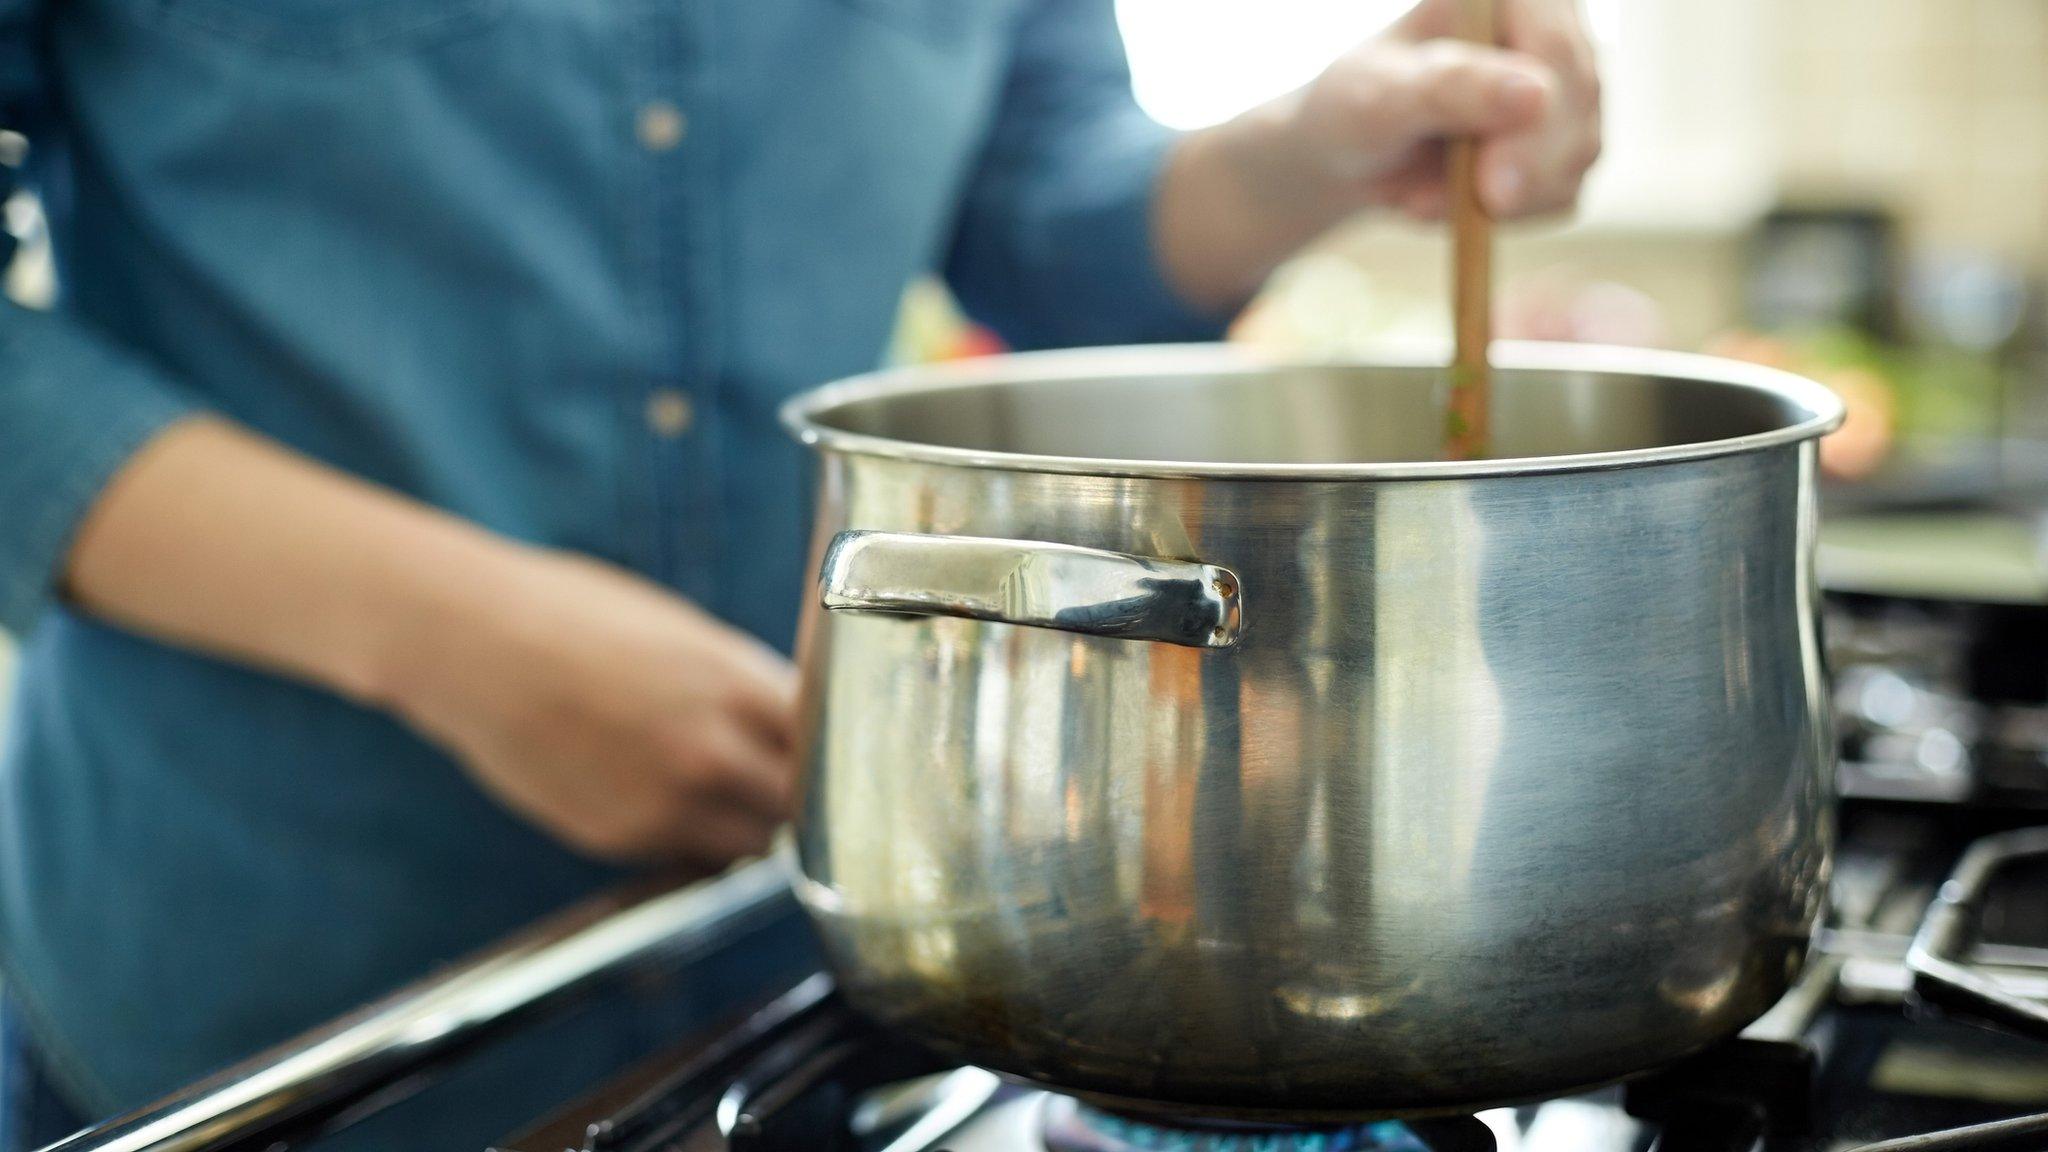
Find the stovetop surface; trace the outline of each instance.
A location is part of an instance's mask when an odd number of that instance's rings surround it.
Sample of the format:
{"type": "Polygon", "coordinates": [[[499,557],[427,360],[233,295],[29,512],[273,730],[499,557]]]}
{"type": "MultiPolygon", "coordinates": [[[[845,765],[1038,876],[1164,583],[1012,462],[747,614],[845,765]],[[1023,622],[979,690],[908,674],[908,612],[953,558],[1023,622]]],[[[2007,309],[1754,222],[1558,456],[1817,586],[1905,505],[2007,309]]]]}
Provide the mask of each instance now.
{"type": "Polygon", "coordinates": [[[205,1144],[216,1152],[411,1152],[1065,1152],[1922,1152],[2048,1149],[2048,643],[2048,614],[2013,622],[1997,611],[1871,602],[1834,614],[1829,639],[1843,739],[1841,828],[1829,893],[1830,915],[1798,988],[1739,1039],[1618,1087],[1450,1120],[1275,1131],[1175,1129],[1083,1112],[1076,1102],[975,1069],[959,1069],[864,1022],[834,996],[804,916],[778,877],[699,930],[672,934],[549,995],[423,1041],[421,1057],[355,1069],[350,1090],[302,1099],[205,1144]],[[1905,957],[1929,909],[1968,910],[1969,932],[1929,932],[1916,986],[1905,957]],[[1952,1008],[1994,1012],[2040,1040],[2001,1033],[1919,1004],[1916,991],[1952,1008]],[[1975,983],[1939,977],[1923,961],[1935,953],[1962,963],[1975,983]],[[1965,880],[1975,860],[2002,860],[1988,889],[1965,880]],[[1974,1125],[2005,1129],[1967,1139],[1928,1135],[1974,1125]]]}
{"type": "MultiPolygon", "coordinates": [[[[1763,1148],[1768,1152],[1835,1152],[1881,1141],[2048,1111],[2048,1045],[1907,1006],[1902,995],[1904,944],[1963,843],[2003,822],[1997,814],[1962,814],[1875,805],[1848,814],[1835,891],[1837,929],[1808,976],[1826,985],[1805,1017],[1767,1018],[1738,1042],[1625,1086],[1481,1114],[1479,1128],[1423,1135],[1397,1124],[1290,1132],[1201,1133],[1110,1120],[1082,1128],[1085,1140],[1055,1139],[1051,1152],[1449,1152],[1488,1147],[1505,1152],[1630,1152],[1763,1148]]],[[[868,1027],[836,1002],[823,978],[814,978],[744,1025],[722,1024],[498,1142],[506,1152],[1048,1152],[1047,1117],[1073,1111],[1073,1102],[975,1070],[955,1070],[868,1027]]],[[[1983,916],[1987,936],[2014,955],[2048,947],[2048,869],[2037,869],[1999,888],[1983,916]]],[[[2042,1142],[1982,1147],[2048,1147],[2042,1142]]]]}
{"type": "MultiPolygon", "coordinates": [[[[1935,1132],[2048,1109],[2048,1047],[1949,1020],[1917,1020],[1893,1006],[1867,1006],[1833,1009],[1811,1037],[1819,1071],[1805,1109],[1771,1120],[1760,1138],[1743,1121],[1712,1108],[1712,1097],[1651,1119],[1631,1086],[1479,1114],[1499,1152],[1641,1152],[1648,1149],[1764,1149],[1768,1152],[1832,1152],[1890,1138],[1935,1132]]],[[[839,1127],[858,1110],[843,1099],[787,1129],[732,1138],[721,1130],[716,1101],[691,1123],[644,1143],[590,1141],[587,1125],[620,1115],[616,1101],[566,1110],[542,1126],[505,1142],[506,1152],[788,1152],[797,1148],[850,1152],[1046,1152],[1046,1115],[1070,1101],[969,1070],[954,1075],[953,1093],[937,1089],[938,1076],[897,1090],[908,1095],[926,1091],[925,1109],[912,1108],[906,1119],[859,1134],[839,1127]],[[971,1116],[918,1134],[907,1129],[955,1093],[970,1101],[971,1116]]],[[[1384,1123],[1364,1134],[1326,1130],[1222,1136],[1155,1129],[1131,1139],[1134,1124],[1119,1133],[1127,1139],[1054,1152],[1452,1152],[1455,1146],[1419,1139],[1398,1123],[1384,1123]]]]}
{"type": "MultiPolygon", "coordinates": [[[[389,1149],[521,1152],[1364,1152],[1458,1152],[1489,1147],[1504,1152],[1728,1152],[1840,1152],[1887,1140],[2048,1111],[2048,1046],[1908,1006],[1903,961],[1907,940],[1964,846],[1988,831],[2039,823],[2038,813],[1862,802],[1845,809],[1831,892],[1833,923],[1808,970],[1819,993],[1801,1008],[1796,995],[1749,1031],[1746,1042],[1616,1089],[1481,1114],[1483,1145],[1457,1132],[1425,1140],[1390,1126],[1359,1132],[1257,1133],[1239,1141],[1191,1140],[1184,1133],[1115,1131],[1098,1147],[1047,1149],[1042,1123],[1054,1097],[974,1070],[956,1070],[836,1008],[807,926],[792,900],[716,952],[636,974],[546,1019],[529,1020],[355,1108],[252,1143],[245,1152],[364,1152],[389,1149]]],[[[2048,1000],[2048,867],[2029,867],[1995,890],[1984,910],[1982,950],[1999,952],[2013,988],[2048,1000]]],[[[2031,1143],[1927,1144],[1924,1148],[2048,1148],[2046,1134],[2031,1143]]]]}
{"type": "MultiPolygon", "coordinates": [[[[1861,802],[1845,809],[1830,898],[1835,909],[1808,971],[1813,997],[1790,996],[1736,1045],[1618,1088],[1481,1114],[1483,1145],[1458,1132],[1425,1140],[1386,1126],[1371,1133],[1265,1133],[1206,1144],[1172,1132],[1109,1132],[1126,1141],[1048,1150],[1043,1132],[1049,1094],[974,1070],[959,1070],[875,1029],[835,1003],[801,912],[790,899],[709,954],[685,956],[607,985],[544,1018],[525,1020],[343,1112],[309,1117],[233,1152],[466,1152],[934,1152],[1456,1152],[1490,1148],[1505,1152],[1844,1152],[1876,1142],[2048,1111],[2048,1046],[1908,1005],[1903,957],[1909,937],[1964,846],[1999,828],[2039,824],[2038,813],[1861,802]]],[[[2018,870],[1985,904],[1980,952],[1996,953],[2011,988],[2048,1001],[2048,866],[2018,870]]],[[[1969,1147],[2048,1150],[2048,1124],[2028,1142],[1926,1144],[1922,1152],[1969,1147]]]]}

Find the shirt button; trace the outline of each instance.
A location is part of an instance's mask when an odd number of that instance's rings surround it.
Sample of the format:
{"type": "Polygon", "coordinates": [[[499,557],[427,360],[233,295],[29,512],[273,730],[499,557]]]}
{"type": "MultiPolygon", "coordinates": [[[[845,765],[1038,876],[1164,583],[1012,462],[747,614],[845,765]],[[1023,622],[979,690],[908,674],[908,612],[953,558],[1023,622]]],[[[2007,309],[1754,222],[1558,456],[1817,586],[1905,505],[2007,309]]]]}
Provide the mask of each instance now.
{"type": "Polygon", "coordinates": [[[669,439],[679,437],[688,430],[693,421],[693,410],[689,399],[682,393],[673,389],[660,389],[651,394],[646,405],[645,416],[648,426],[658,436],[669,439]]]}
{"type": "Polygon", "coordinates": [[[652,152],[665,152],[673,149],[681,143],[687,131],[687,120],[681,110],[671,103],[657,100],[642,106],[637,115],[635,129],[638,140],[645,149],[652,152]]]}

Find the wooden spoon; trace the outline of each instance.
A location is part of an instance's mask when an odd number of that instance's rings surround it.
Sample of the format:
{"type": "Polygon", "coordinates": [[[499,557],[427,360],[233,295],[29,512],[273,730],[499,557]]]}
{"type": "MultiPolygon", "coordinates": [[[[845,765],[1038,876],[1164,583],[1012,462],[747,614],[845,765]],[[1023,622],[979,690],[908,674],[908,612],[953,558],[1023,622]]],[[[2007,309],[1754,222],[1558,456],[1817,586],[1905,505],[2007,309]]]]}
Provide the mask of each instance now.
{"type": "MultiPolygon", "coordinates": [[[[1490,437],[1489,405],[1491,382],[1488,349],[1491,337],[1492,291],[1492,223],[1480,201],[1477,177],[1479,141],[1471,136],[1448,141],[1447,168],[1450,222],[1452,227],[1454,356],[1450,371],[1451,388],[1445,427],[1444,452],[1447,459],[1468,460],[1487,456],[1490,437]]],[[[1496,42],[1493,0],[1459,0],[1459,37],[1488,45],[1496,42]]]]}

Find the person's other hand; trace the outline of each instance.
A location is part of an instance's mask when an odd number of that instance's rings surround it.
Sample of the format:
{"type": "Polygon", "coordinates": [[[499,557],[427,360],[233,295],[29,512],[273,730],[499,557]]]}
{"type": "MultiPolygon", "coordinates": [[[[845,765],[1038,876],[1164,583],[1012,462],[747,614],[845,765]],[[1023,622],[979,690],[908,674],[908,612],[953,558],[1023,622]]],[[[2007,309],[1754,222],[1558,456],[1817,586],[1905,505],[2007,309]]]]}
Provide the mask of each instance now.
{"type": "Polygon", "coordinates": [[[655,584],[594,560],[521,550],[503,568],[478,582],[473,598],[430,614],[388,665],[396,669],[383,701],[429,738],[449,750],[493,797],[579,852],[611,861],[717,866],[763,851],[793,808],[795,674],[783,657],[655,584]]]}
{"type": "Polygon", "coordinates": [[[1456,40],[1458,0],[1425,0],[1388,30],[1344,55],[1307,87],[1283,99],[1279,107],[1307,166],[1362,205],[1390,206],[1417,218],[1438,218],[1447,210],[1443,138],[1468,135],[1482,138],[1478,176],[1482,198],[1490,213],[1502,219],[1558,212],[1571,207],[1601,147],[1599,78],[1577,0],[1499,0],[1497,11],[1499,48],[1456,40]]]}

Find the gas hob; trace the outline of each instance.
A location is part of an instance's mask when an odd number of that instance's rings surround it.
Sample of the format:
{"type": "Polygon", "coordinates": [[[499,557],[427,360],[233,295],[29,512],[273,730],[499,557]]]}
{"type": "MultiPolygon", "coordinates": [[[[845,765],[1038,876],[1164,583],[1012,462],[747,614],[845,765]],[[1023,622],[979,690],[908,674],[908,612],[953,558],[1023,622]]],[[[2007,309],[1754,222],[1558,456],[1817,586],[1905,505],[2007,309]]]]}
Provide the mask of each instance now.
{"type": "Polygon", "coordinates": [[[1794,991],[1737,1039],[1611,1089],[1461,1117],[1284,1129],[1124,1116],[947,1062],[869,1023],[842,1004],[816,962],[779,861],[751,865],[704,887],[640,896],[578,911],[434,980],[148,1110],[65,1141],[64,1152],[417,1148],[560,1152],[1613,1152],[2048,1149],[2048,1043],[1967,1023],[1965,1013],[2009,1011],[1973,1000],[1971,981],[1944,990],[1917,983],[1906,961],[1931,907],[1953,911],[1958,930],[1919,941],[2025,1011],[2048,994],[2048,831],[2030,830],[2011,813],[1897,802],[1847,808],[1827,928],[1794,991]],[[1979,867],[1987,851],[2008,854],[1999,867],[1979,867]]]}
{"type": "Polygon", "coordinates": [[[977,1069],[956,1067],[860,1018],[834,994],[778,860],[748,865],[704,886],[622,892],[566,913],[485,954],[141,1112],[68,1139],[62,1152],[347,1152],[386,1148],[555,1152],[1603,1152],[1940,1152],[1952,1149],[2047,1149],[2048,943],[2048,723],[2048,644],[2016,653],[2014,620],[1964,609],[1841,601],[1829,631],[1844,740],[1840,833],[1827,922],[1796,988],[1738,1039],[1609,1089],[1454,1118],[1278,1128],[1121,1116],[977,1069]]]}

